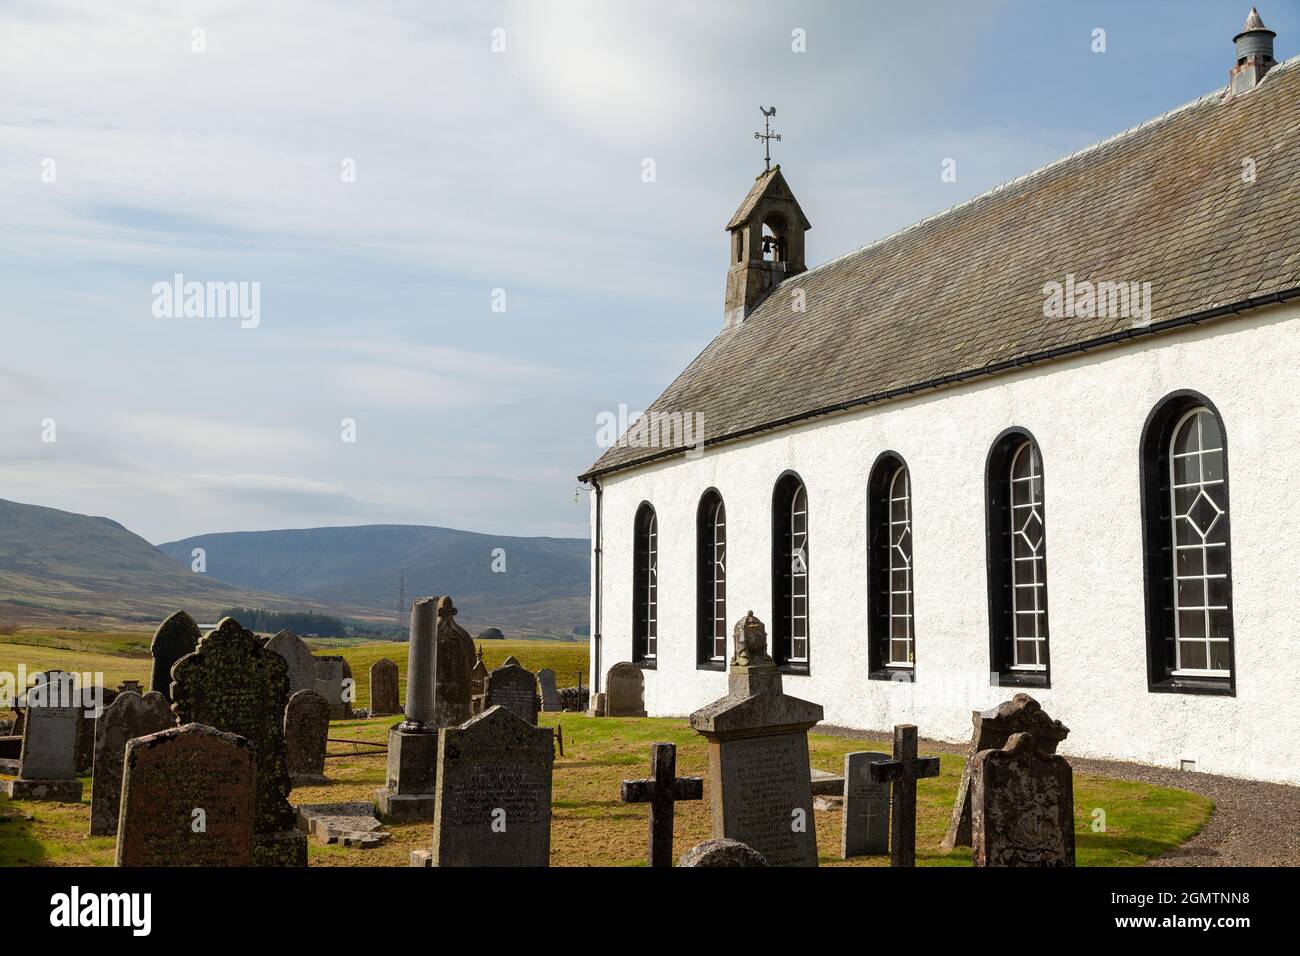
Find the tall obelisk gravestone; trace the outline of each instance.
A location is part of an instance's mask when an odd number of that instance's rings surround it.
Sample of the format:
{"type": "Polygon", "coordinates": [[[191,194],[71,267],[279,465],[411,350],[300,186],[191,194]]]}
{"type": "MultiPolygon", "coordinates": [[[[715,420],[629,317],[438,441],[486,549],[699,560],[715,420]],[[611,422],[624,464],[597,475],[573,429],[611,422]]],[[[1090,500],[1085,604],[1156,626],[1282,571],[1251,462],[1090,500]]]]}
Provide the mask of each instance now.
{"type": "Polygon", "coordinates": [[[414,602],[411,609],[408,655],[405,719],[391,728],[389,733],[386,785],[373,793],[378,815],[387,822],[400,823],[433,819],[436,793],[437,729],[434,695],[437,615],[438,598],[430,597],[414,602]]]}
{"type": "Polygon", "coordinates": [[[691,726],[709,741],[713,837],[741,841],[759,852],[771,866],[817,866],[817,855],[807,738],[807,731],[824,717],[822,706],[783,694],[781,673],[767,651],[767,635],[762,623],[750,612],[734,626],[735,649],[728,674],[728,695],[691,714],[691,726]]]}

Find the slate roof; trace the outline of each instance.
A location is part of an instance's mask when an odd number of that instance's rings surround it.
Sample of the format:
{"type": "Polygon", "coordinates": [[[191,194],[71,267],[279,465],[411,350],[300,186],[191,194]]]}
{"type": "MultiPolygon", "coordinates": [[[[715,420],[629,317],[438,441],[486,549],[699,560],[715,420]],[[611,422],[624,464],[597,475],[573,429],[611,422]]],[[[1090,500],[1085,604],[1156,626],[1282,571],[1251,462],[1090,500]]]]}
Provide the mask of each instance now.
{"type": "MultiPolygon", "coordinates": [[[[1274,67],[1255,89],[1231,97],[1223,89],[1004,185],[905,230],[786,280],[741,325],[721,331],[646,411],[702,414],[707,444],[711,445],[811,418],[986,374],[1291,298],[1300,293],[1300,56],[1274,67]],[[1044,283],[1065,282],[1068,273],[1080,280],[1152,282],[1152,325],[1136,329],[1129,318],[1044,318],[1044,283]],[[792,312],[792,289],[805,290],[806,313],[792,312]],[[1243,160],[1254,160],[1256,182],[1243,182],[1243,160]]],[[[673,449],[615,446],[606,450],[583,480],[673,454],[673,449]]]]}

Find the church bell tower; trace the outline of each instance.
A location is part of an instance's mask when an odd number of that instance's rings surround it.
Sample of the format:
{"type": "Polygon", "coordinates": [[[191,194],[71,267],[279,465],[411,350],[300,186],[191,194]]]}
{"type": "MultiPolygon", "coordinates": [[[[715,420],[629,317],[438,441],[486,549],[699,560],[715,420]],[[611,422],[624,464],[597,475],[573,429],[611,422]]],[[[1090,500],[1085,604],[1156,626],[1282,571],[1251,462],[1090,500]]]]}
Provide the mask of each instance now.
{"type": "MultiPolygon", "coordinates": [[[[780,165],[772,166],[757,177],[751,189],[726,227],[730,237],[730,265],[727,275],[724,305],[724,329],[740,325],[774,288],[788,277],[806,271],[804,241],[804,234],[811,226],[782,175],[780,165]]],[[[772,133],[765,122],[765,133],[754,136],[767,142],[780,136],[772,133]]],[[[763,110],[766,119],[776,113],[773,107],[771,111],[763,110]]]]}

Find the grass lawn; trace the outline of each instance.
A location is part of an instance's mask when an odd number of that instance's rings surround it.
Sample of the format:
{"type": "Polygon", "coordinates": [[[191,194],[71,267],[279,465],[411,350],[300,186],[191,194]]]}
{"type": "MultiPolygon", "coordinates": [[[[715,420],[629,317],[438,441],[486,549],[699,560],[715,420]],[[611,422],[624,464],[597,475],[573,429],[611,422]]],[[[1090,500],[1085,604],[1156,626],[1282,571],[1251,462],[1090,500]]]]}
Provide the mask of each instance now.
{"type": "MultiPolygon", "coordinates": [[[[552,865],[634,866],[644,864],[648,808],[619,803],[619,781],[648,774],[649,744],[660,740],[678,744],[678,774],[707,776],[707,747],[681,718],[590,718],[574,714],[543,714],[542,723],[563,728],[565,756],[556,760],[553,798],[552,865]]],[[[1212,810],[1212,801],[1183,791],[1075,774],[1077,863],[1087,866],[1135,865],[1188,839],[1204,825],[1212,810]],[[1106,810],[1107,833],[1093,833],[1090,824],[1094,807],[1106,810]]],[[[90,781],[78,805],[9,801],[0,795],[0,865],[112,865],[114,838],[88,836],[90,781]]],[[[938,852],[962,768],[961,756],[941,754],[942,776],[922,781],[918,788],[918,865],[970,865],[970,849],[938,852]]],[[[297,804],[367,800],[385,778],[383,755],[331,757],[325,766],[332,783],[293,790],[291,801],[297,804]]],[[[365,851],[310,845],[311,866],[408,866],[410,850],[431,844],[430,823],[392,827],[393,838],[381,847],[365,851]]],[[[814,814],[822,865],[885,866],[886,856],[838,860],[841,817],[839,811],[814,814]]],[[[707,792],[703,801],[678,803],[675,855],[711,836],[707,792]]],[[[844,753],[881,745],[815,734],[810,737],[812,765],[823,770],[842,770],[844,753]]],[[[383,743],[392,718],[333,722],[331,736],[383,743]]],[[[493,642],[501,658],[518,642],[493,642]]],[[[351,745],[330,744],[330,753],[347,754],[351,745]]],[[[526,667],[530,662],[515,650],[526,667]]]]}

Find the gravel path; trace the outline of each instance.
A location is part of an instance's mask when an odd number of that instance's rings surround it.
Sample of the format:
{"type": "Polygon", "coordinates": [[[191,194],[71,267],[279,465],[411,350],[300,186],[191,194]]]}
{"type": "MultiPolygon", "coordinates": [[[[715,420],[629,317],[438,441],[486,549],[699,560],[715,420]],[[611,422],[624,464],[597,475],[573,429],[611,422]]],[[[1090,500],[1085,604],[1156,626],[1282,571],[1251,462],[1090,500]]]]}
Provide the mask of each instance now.
{"type": "MultiPolygon", "coordinates": [[[[1132,763],[1069,757],[1075,771],[1118,779],[1142,782],[1189,791],[1212,799],[1216,807],[1205,827],[1188,842],[1146,863],[1150,866],[1300,866],[1300,788],[1132,763]]],[[[889,734],[818,725],[815,732],[879,742],[893,739],[889,734]]],[[[968,745],[922,740],[921,747],[930,752],[964,754],[968,745]]]]}

